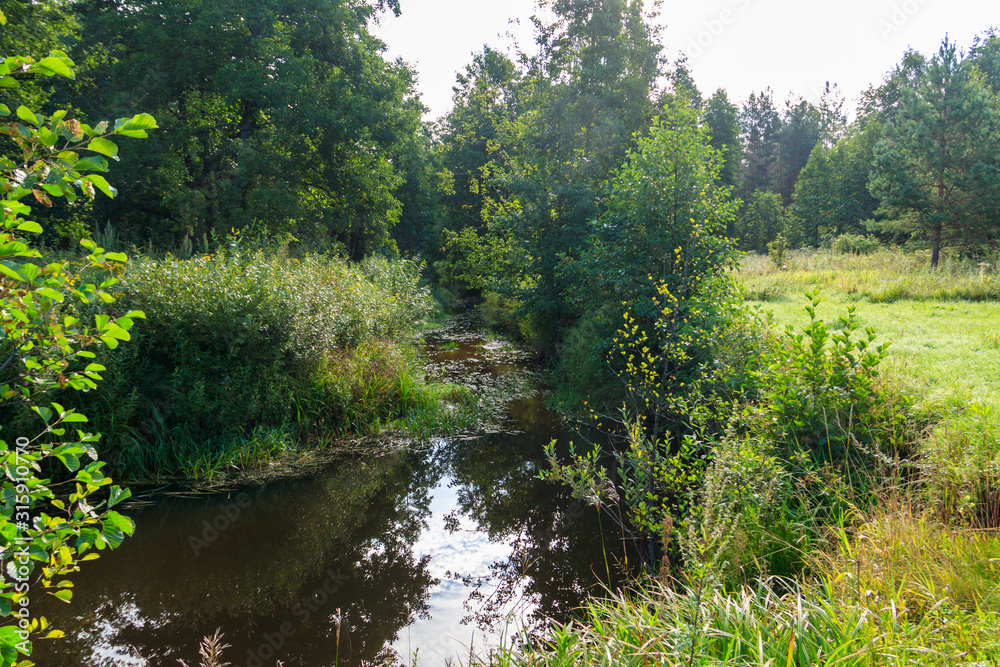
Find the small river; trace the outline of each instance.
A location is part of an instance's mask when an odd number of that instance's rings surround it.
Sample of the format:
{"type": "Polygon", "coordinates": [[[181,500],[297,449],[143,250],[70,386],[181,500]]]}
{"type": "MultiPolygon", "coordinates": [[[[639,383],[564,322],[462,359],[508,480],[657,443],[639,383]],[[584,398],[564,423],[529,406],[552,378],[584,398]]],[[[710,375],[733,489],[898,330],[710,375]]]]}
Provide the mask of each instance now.
{"type": "Polygon", "coordinates": [[[499,404],[494,428],[480,434],[438,439],[407,451],[338,461],[307,478],[209,496],[161,498],[128,511],[136,523],[136,535],[73,575],[75,597],[69,606],[53,600],[36,609],[66,632],[66,639],[36,642],[34,661],[42,667],[167,666],[182,659],[195,666],[199,639],[221,628],[229,647],[222,656],[236,667],[334,667],[338,665],[408,665],[468,664],[470,651],[483,654],[503,636],[567,619],[589,594],[620,569],[622,540],[606,520],[602,534],[595,509],[572,499],[563,487],[536,478],[545,464],[542,447],[554,438],[564,447],[575,434],[546,409],[524,354],[507,344],[482,338],[469,318],[458,317],[446,328],[424,336],[432,375],[472,387],[486,405],[499,404]],[[610,566],[606,566],[601,542],[610,548],[610,566]],[[343,618],[338,642],[335,616],[343,618]]]}

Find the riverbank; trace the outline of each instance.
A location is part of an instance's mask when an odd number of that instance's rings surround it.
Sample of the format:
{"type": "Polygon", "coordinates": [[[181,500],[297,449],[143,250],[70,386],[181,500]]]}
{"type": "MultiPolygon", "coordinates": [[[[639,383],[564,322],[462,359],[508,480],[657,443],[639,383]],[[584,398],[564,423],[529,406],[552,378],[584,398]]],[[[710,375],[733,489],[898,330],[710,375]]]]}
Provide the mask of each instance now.
{"type": "MultiPolygon", "coordinates": [[[[373,257],[359,263],[323,256],[288,257],[279,250],[250,252],[222,249],[214,254],[186,259],[134,257],[121,274],[114,309],[143,312],[146,319],[136,319],[127,344],[95,349],[103,380],[98,391],[61,393],[52,398],[87,415],[90,430],[101,434],[99,453],[116,479],[133,484],[204,484],[241,479],[251,482],[301,466],[308,470],[341,450],[345,453],[370,446],[369,435],[416,439],[474,429],[478,422],[478,399],[466,389],[435,380],[427,374],[418,332],[440,317],[417,262],[373,257]]],[[[36,419],[26,408],[12,426],[36,419]]]]}
{"type": "Polygon", "coordinates": [[[628,665],[650,661],[669,666],[774,665],[1000,665],[1000,510],[996,396],[1000,359],[991,344],[992,326],[1000,317],[989,267],[947,262],[941,271],[928,271],[915,256],[886,250],[872,257],[793,252],[782,269],[765,257],[747,257],[739,274],[756,317],[769,310],[774,323],[763,328],[740,394],[728,403],[726,429],[697,432],[709,462],[686,496],[689,504],[662,533],[663,559],[658,576],[639,580],[633,588],[589,600],[574,624],[555,626],[546,636],[525,641],[519,636],[478,662],[495,666],[628,665]]]}

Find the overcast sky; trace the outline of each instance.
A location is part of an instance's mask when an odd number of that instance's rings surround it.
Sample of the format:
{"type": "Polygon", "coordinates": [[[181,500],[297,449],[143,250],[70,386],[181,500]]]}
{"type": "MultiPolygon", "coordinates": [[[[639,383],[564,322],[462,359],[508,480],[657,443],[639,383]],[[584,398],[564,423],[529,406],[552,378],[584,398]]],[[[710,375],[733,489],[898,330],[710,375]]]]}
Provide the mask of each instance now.
{"type": "MultiPolygon", "coordinates": [[[[816,102],[826,80],[839,84],[851,107],[859,94],[894,65],[908,46],[925,53],[935,51],[946,33],[962,47],[967,47],[975,35],[1000,22],[1000,4],[995,0],[842,0],[836,3],[807,0],[664,0],[659,21],[664,26],[663,41],[670,59],[686,52],[697,85],[706,96],[722,86],[737,103],[751,92],[771,86],[779,103],[791,92],[816,102]]],[[[448,112],[455,76],[485,44],[508,49],[514,38],[530,52],[533,32],[529,18],[535,11],[534,0],[400,0],[401,17],[386,16],[373,31],[387,43],[390,58],[400,56],[417,69],[423,103],[430,108],[429,120],[448,112]]]]}

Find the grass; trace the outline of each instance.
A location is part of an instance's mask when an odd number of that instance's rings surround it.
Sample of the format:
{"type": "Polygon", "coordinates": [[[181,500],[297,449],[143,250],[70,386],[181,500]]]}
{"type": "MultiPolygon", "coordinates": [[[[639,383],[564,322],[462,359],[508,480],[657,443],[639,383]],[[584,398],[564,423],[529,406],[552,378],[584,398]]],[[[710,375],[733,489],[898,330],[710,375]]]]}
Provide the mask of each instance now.
{"type": "MultiPolygon", "coordinates": [[[[116,308],[143,310],[148,317],[132,330],[132,340],[113,351],[101,350],[100,362],[108,368],[100,392],[60,397],[88,416],[94,430],[103,434],[101,453],[120,478],[133,481],[185,478],[209,481],[230,468],[244,469],[300,455],[302,450],[329,445],[332,436],[358,436],[391,430],[422,439],[436,431],[455,432],[476,423],[472,399],[458,390],[428,383],[413,334],[440,314],[421,278],[421,263],[373,257],[358,263],[315,255],[293,258],[279,252],[222,252],[190,259],[135,257],[123,275],[116,308]]],[[[34,419],[27,411],[17,418],[34,419]]]]}
{"type": "Polygon", "coordinates": [[[891,303],[902,300],[930,301],[955,300],[1000,302],[1000,276],[996,262],[979,262],[943,257],[938,270],[930,269],[927,252],[906,253],[897,249],[883,249],[868,255],[839,254],[829,250],[806,250],[792,251],[787,254],[784,269],[778,270],[768,256],[750,254],[743,259],[739,275],[747,291],[747,299],[754,301],[775,301],[819,287],[825,292],[838,293],[851,300],[865,300],[871,303],[891,303]]]}
{"type": "Polygon", "coordinates": [[[744,665],[765,666],[994,665],[1000,660],[1000,535],[949,527],[904,508],[892,507],[870,516],[853,532],[831,533],[827,547],[812,556],[814,575],[793,579],[765,578],[731,591],[705,580],[647,581],[637,589],[590,600],[576,623],[553,627],[543,639],[520,636],[478,662],[498,666],[638,665],[699,666],[744,665]]]}
{"type": "Polygon", "coordinates": [[[920,461],[922,477],[931,500],[946,514],[989,525],[1000,526],[1000,339],[1000,275],[995,264],[944,260],[939,271],[930,270],[924,255],[884,249],[867,256],[835,254],[828,251],[790,252],[786,270],[778,270],[767,256],[746,256],[739,272],[749,303],[772,315],[775,325],[799,327],[807,321],[802,293],[819,288],[823,300],[816,312],[830,322],[852,305],[862,326],[876,329],[879,341],[891,341],[889,356],[883,364],[887,376],[915,399],[911,420],[925,430],[920,440],[920,461]]]}
{"type": "MultiPolygon", "coordinates": [[[[877,413],[876,432],[900,433],[913,460],[875,456],[865,475],[851,477],[851,463],[830,461],[817,468],[790,468],[774,438],[781,429],[743,432],[735,429],[714,446],[712,463],[695,498],[708,520],[697,513],[680,519],[690,527],[676,534],[683,560],[679,569],[664,569],[659,580],[641,580],[633,589],[590,600],[574,623],[553,626],[544,636],[519,635],[477,662],[497,666],[612,665],[757,666],[1000,665],[1000,402],[1000,340],[995,323],[1000,320],[1000,283],[991,265],[956,261],[944,263],[941,271],[930,271],[922,255],[883,250],[867,256],[797,251],[789,254],[787,268],[778,270],[768,258],[747,256],[739,273],[749,302],[772,313],[774,323],[800,329],[810,321],[803,294],[819,289],[824,299],[816,314],[831,326],[852,306],[861,325],[878,331],[878,341],[892,340],[879,382],[884,398],[906,409],[877,413]],[[798,565],[779,578],[756,543],[797,554],[798,565]],[[724,442],[745,443],[747,437],[760,437],[758,467],[742,448],[724,448],[724,442]],[[774,480],[779,490],[776,517],[768,513],[767,491],[774,480]]],[[[797,349],[790,341],[773,338],[770,344],[797,349]]],[[[774,407],[755,406],[766,418],[774,407]]],[[[792,359],[808,371],[814,362],[792,359]]],[[[769,368],[782,379],[787,368],[769,368]]]]}

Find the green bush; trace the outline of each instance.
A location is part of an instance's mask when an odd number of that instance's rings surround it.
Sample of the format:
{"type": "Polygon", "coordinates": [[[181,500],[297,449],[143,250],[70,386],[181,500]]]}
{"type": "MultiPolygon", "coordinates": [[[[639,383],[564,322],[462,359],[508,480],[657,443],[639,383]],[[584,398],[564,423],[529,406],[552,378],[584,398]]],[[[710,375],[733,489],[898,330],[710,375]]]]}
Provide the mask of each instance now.
{"type": "Polygon", "coordinates": [[[877,238],[870,236],[866,236],[844,233],[834,239],[832,243],[832,248],[835,252],[843,254],[868,255],[874,253],[882,247],[877,238]]]}
{"type": "Polygon", "coordinates": [[[358,264],[319,256],[291,259],[278,255],[222,253],[187,260],[138,258],[123,275],[122,305],[147,311],[150,326],[136,327],[134,345],[112,354],[107,391],[91,412],[106,437],[108,457],[134,475],[181,470],[204,450],[214,450],[218,461],[240,458],[236,450],[255,449],[253,435],[291,427],[301,434],[332,429],[339,432],[367,432],[389,422],[411,403],[410,395],[420,383],[417,359],[397,346],[416,321],[432,313],[433,302],[428,290],[420,284],[420,264],[374,257],[358,264]]]}
{"type": "Polygon", "coordinates": [[[806,293],[810,322],[798,333],[788,326],[781,337],[762,355],[758,383],[764,403],[772,414],[777,431],[774,436],[784,441],[791,451],[803,449],[821,461],[842,461],[859,452],[859,447],[874,444],[881,427],[893,420],[893,414],[886,414],[884,409],[892,407],[877,382],[879,362],[887,356],[888,343],[875,345],[875,330],[868,328],[863,336],[853,336],[859,327],[853,307],[849,307],[846,316],[840,317],[839,328],[830,327],[815,315],[820,301],[816,293],[806,293]]]}

